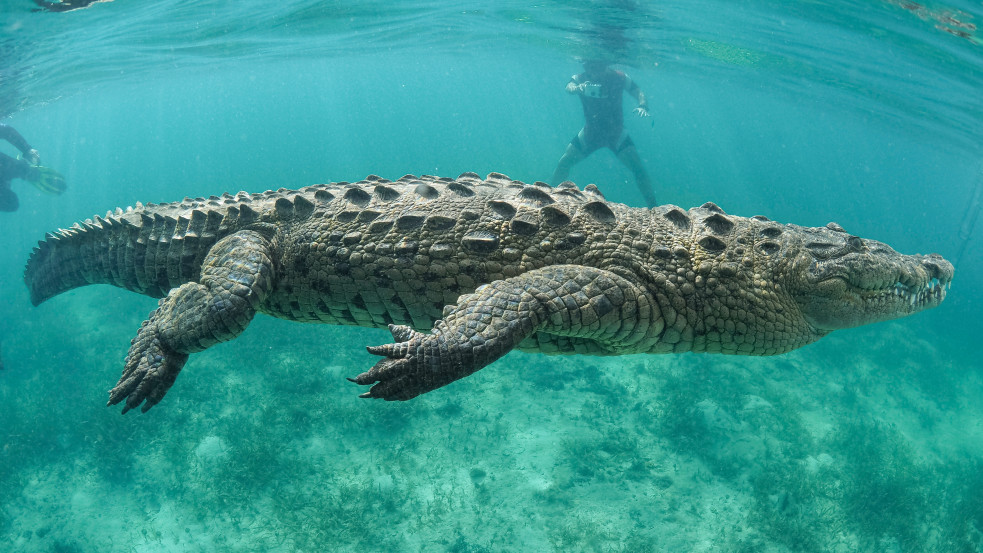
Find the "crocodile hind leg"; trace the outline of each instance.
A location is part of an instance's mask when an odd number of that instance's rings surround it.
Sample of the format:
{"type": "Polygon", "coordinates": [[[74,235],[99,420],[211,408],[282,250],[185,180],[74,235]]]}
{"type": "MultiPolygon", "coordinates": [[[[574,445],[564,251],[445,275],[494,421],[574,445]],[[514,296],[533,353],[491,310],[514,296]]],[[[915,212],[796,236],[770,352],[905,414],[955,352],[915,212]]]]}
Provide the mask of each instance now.
{"type": "Polygon", "coordinates": [[[369,352],[385,357],[369,370],[350,380],[361,385],[375,384],[360,397],[407,400],[471,374],[501,357],[536,332],[581,338],[597,344],[599,351],[622,352],[642,351],[662,332],[658,307],[640,286],[614,273],[596,268],[573,265],[560,265],[534,270],[512,278],[493,282],[459,298],[458,304],[445,309],[444,318],[437,321],[430,333],[420,333],[406,326],[389,325],[396,343],[368,348],[369,352]]]}
{"type": "Polygon", "coordinates": [[[241,231],[219,240],[204,258],[199,282],[189,282],[171,290],[143,324],[131,344],[120,380],[110,392],[109,406],[125,401],[123,413],[141,405],[144,413],[160,401],[174,382],[190,353],[199,352],[217,343],[233,339],[245,329],[270,290],[274,276],[270,242],[256,231],[241,231]]]}

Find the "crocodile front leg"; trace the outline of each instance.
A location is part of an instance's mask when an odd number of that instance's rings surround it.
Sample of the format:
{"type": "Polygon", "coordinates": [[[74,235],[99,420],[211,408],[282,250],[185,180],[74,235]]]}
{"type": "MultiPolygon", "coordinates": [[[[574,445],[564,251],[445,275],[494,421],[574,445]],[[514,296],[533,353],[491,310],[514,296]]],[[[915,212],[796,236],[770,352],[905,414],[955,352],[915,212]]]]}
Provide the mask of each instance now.
{"type": "Polygon", "coordinates": [[[445,309],[444,318],[436,322],[431,332],[424,334],[402,325],[389,325],[396,343],[368,348],[368,352],[386,357],[369,370],[350,380],[361,385],[375,384],[359,397],[407,400],[471,374],[501,357],[537,331],[592,340],[604,350],[613,353],[638,351],[662,331],[658,308],[641,287],[614,273],[596,268],[573,265],[561,265],[539,269],[508,279],[493,282],[459,298],[458,304],[445,309]]]}
{"type": "Polygon", "coordinates": [[[233,339],[245,329],[270,290],[274,276],[270,242],[256,231],[241,231],[217,241],[203,261],[200,282],[189,282],[171,290],[143,324],[131,344],[120,380],[110,392],[109,406],[125,401],[123,414],[145,402],[141,410],[145,412],[160,401],[174,382],[190,353],[199,352],[217,343],[233,339]]]}

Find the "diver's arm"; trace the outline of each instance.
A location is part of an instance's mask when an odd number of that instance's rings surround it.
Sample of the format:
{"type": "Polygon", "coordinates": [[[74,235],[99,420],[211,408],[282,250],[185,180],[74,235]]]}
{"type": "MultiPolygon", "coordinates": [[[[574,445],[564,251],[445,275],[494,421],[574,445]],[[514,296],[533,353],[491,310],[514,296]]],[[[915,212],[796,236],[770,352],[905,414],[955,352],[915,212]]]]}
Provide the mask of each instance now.
{"type": "Polygon", "coordinates": [[[24,159],[33,165],[37,165],[40,161],[40,157],[38,151],[30,146],[20,133],[10,126],[0,123],[0,139],[5,140],[22,152],[24,159]]]}
{"type": "Polygon", "coordinates": [[[7,125],[0,123],[0,139],[5,140],[22,152],[23,154],[27,155],[32,148],[17,130],[7,125]]]}
{"type": "Polygon", "coordinates": [[[572,94],[578,94],[582,92],[584,87],[583,83],[579,83],[576,75],[572,76],[565,89],[567,93],[572,94]]]}
{"type": "Polygon", "coordinates": [[[627,92],[637,101],[638,105],[633,111],[641,117],[649,117],[649,110],[646,97],[644,93],[637,84],[628,77],[626,77],[627,92]]]}

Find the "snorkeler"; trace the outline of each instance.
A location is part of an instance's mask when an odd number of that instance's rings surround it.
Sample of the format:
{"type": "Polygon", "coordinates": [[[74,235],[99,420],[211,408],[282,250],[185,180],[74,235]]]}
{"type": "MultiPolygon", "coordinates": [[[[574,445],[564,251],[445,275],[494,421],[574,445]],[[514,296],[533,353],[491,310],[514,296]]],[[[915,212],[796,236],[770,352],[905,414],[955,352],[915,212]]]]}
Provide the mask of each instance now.
{"type": "Polygon", "coordinates": [[[16,178],[26,180],[41,190],[49,193],[60,194],[67,188],[64,177],[52,169],[38,165],[40,158],[38,151],[32,148],[22,136],[12,127],[0,122],[0,139],[8,142],[22,152],[24,158],[16,159],[0,152],[0,211],[12,212],[18,210],[19,202],[17,195],[11,190],[11,181],[16,178]]]}
{"type": "Polygon", "coordinates": [[[41,9],[35,11],[65,12],[89,7],[93,3],[109,2],[113,0],[64,0],[52,2],[44,0],[34,0],[34,3],[38,5],[41,9]]]}
{"type": "Polygon", "coordinates": [[[623,126],[622,99],[623,91],[635,98],[639,105],[633,111],[641,117],[649,117],[648,105],[644,94],[635,82],[623,72],[610,69],[606,62],[598,60],[584,60],[584,73],[573,76],[565,88],[568,93],[580,95],[585,118],[585,125],[569,143],[554,172],[551,181],[554,186],[567,179],[570,169],[598,149],[605,147],[611,149],[625,166],[632,171],[637,185],[649,207],[657,206],[653,188],[632,140],[623,126]]]}

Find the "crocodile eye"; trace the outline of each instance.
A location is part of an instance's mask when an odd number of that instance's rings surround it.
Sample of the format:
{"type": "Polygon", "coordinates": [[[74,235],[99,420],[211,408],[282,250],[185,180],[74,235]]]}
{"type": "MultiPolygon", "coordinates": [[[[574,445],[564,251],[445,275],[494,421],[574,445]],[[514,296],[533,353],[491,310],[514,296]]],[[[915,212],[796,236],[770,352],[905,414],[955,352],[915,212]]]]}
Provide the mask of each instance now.
{"type": "Polygon", "coordinates": [[[857,236],[850,236],[847,240],[848,247],[854,251],[864,251],[864,244],[862,239],[857,236]]]}

